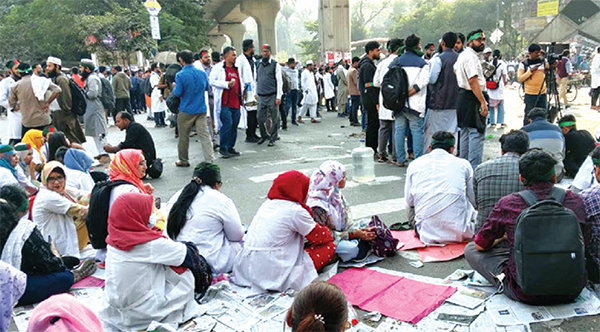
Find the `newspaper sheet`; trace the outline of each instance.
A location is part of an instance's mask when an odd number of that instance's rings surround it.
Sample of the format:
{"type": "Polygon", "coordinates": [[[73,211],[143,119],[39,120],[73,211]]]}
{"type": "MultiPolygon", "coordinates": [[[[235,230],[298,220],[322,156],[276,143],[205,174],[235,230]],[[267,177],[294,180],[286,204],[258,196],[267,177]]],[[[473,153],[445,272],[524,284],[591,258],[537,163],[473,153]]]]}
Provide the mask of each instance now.
{"type": "Polygon", "coordinates": [[[562,319],[579,316],[595,315],[600,313],[600,300],[596,294],[586,287],[573,303],[549,306],[530,306],[510,299],[504,295],[496,295],[486,302],[486,307],[495,323],[504,326],[509,325],[526,324],[557,319],[562,319]]]}
{"type": "Polygon", "coordinates": [[[347,268],[354,267],[363,267],[367,265],[373,264],[386,258],[380,257],[376,255],[371,253],[370,255],[363,260],[359,262],[347,261],[349,262],[340,262],[339,267],[347,268]]]}

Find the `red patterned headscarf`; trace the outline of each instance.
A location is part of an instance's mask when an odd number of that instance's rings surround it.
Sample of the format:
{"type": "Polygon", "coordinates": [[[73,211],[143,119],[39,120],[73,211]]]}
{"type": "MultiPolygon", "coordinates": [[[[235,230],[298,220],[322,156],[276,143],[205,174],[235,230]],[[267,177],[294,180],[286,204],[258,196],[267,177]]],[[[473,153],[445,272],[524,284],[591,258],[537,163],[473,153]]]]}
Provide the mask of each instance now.
{"type": "Polygon", "coordinates": [[[123,180],[135,185],[139,189],[141,193],[147,193],[142,180],[140,179],[146,174],[139,173],[139,165],[142,159],[143,155],[142,151],[137,149],[125,149],[119,151],[112,160],[109,167],[109,173],[110,181],[123,180]]]}

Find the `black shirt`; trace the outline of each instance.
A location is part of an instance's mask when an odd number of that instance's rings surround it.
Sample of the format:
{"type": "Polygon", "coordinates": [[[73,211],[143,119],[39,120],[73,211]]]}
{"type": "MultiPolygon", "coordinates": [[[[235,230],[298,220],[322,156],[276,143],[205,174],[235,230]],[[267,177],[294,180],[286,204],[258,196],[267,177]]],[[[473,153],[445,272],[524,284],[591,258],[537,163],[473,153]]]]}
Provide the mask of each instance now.
{"type": "Polygon", "coordinates": [[[575,177],[581,166],[589,154],[595,147],[595,141],[592,135],[587,130],[580,130],[572,129],[564,135],[565,139],[566,151],[564,162],[564,166],[566,173],[569,177],[575,177]]]}
{"type": "Polygon", "coordinates": [[[136,122],[131,122],[129,126],[126,129],[126,135],[125,140],[119,144],[119,149],[141,149],[148,165],[152,164],[156,158],[156,152],[154,143],[151,135],[144,126],[136,122]]]}

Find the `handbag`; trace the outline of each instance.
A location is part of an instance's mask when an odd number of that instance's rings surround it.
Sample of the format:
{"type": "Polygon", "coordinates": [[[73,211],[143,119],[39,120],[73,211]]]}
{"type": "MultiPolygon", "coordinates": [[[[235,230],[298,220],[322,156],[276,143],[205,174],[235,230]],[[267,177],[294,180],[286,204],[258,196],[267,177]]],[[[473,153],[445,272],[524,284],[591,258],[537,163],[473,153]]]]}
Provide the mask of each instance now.
{"type": "Polygon", "coordinates": [[[180,97],[175,96],[173,93],[171,93],[166,100],[167,107],[168,107],[171,112],[171,113],[176,114],[180,113],[179,112],[180,101],[180,97]]]}
{"type": "Polygon", "coordinates": [[[493,90],[497,89],[499,85],[498,82],[494,81],[486,81],[486,85],[487,89],[492,90],[493,90]]]}
{"type": "Polygon", "coordinates": [[[374,254],[380,257],[387,257],[394,256],[398,250],[397,248],[399,240],[393,237],[388,227],[382,222],[378,216],[374,215],[369,223],[369,227],[375,227],[376,238],[370,241],[371,248],[374,254]]]}
{"type": "Polygon", "coordinates": [[[149,176],[154,179],[159,178],[162,174],[163,170],[163,166],[162,159],[155,159],[153,163],[148,167],[147,172],[148,176],[149,176]]]}

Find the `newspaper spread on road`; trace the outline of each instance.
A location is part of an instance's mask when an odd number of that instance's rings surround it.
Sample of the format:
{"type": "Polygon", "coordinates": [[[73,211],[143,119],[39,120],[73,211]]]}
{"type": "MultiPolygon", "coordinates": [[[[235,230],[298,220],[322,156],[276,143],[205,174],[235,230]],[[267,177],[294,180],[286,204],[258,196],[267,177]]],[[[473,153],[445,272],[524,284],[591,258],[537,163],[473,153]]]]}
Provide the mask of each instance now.
{"type": "Polygon", "coordinates": [[[367,265],[373,264],[386,258],[384,257],[380,257],[372,253],[369,256],[359,262],[352,261],[344,262],[339,263],[339,267],[345,268],[356,267],[363,267],[367,265]]]}

